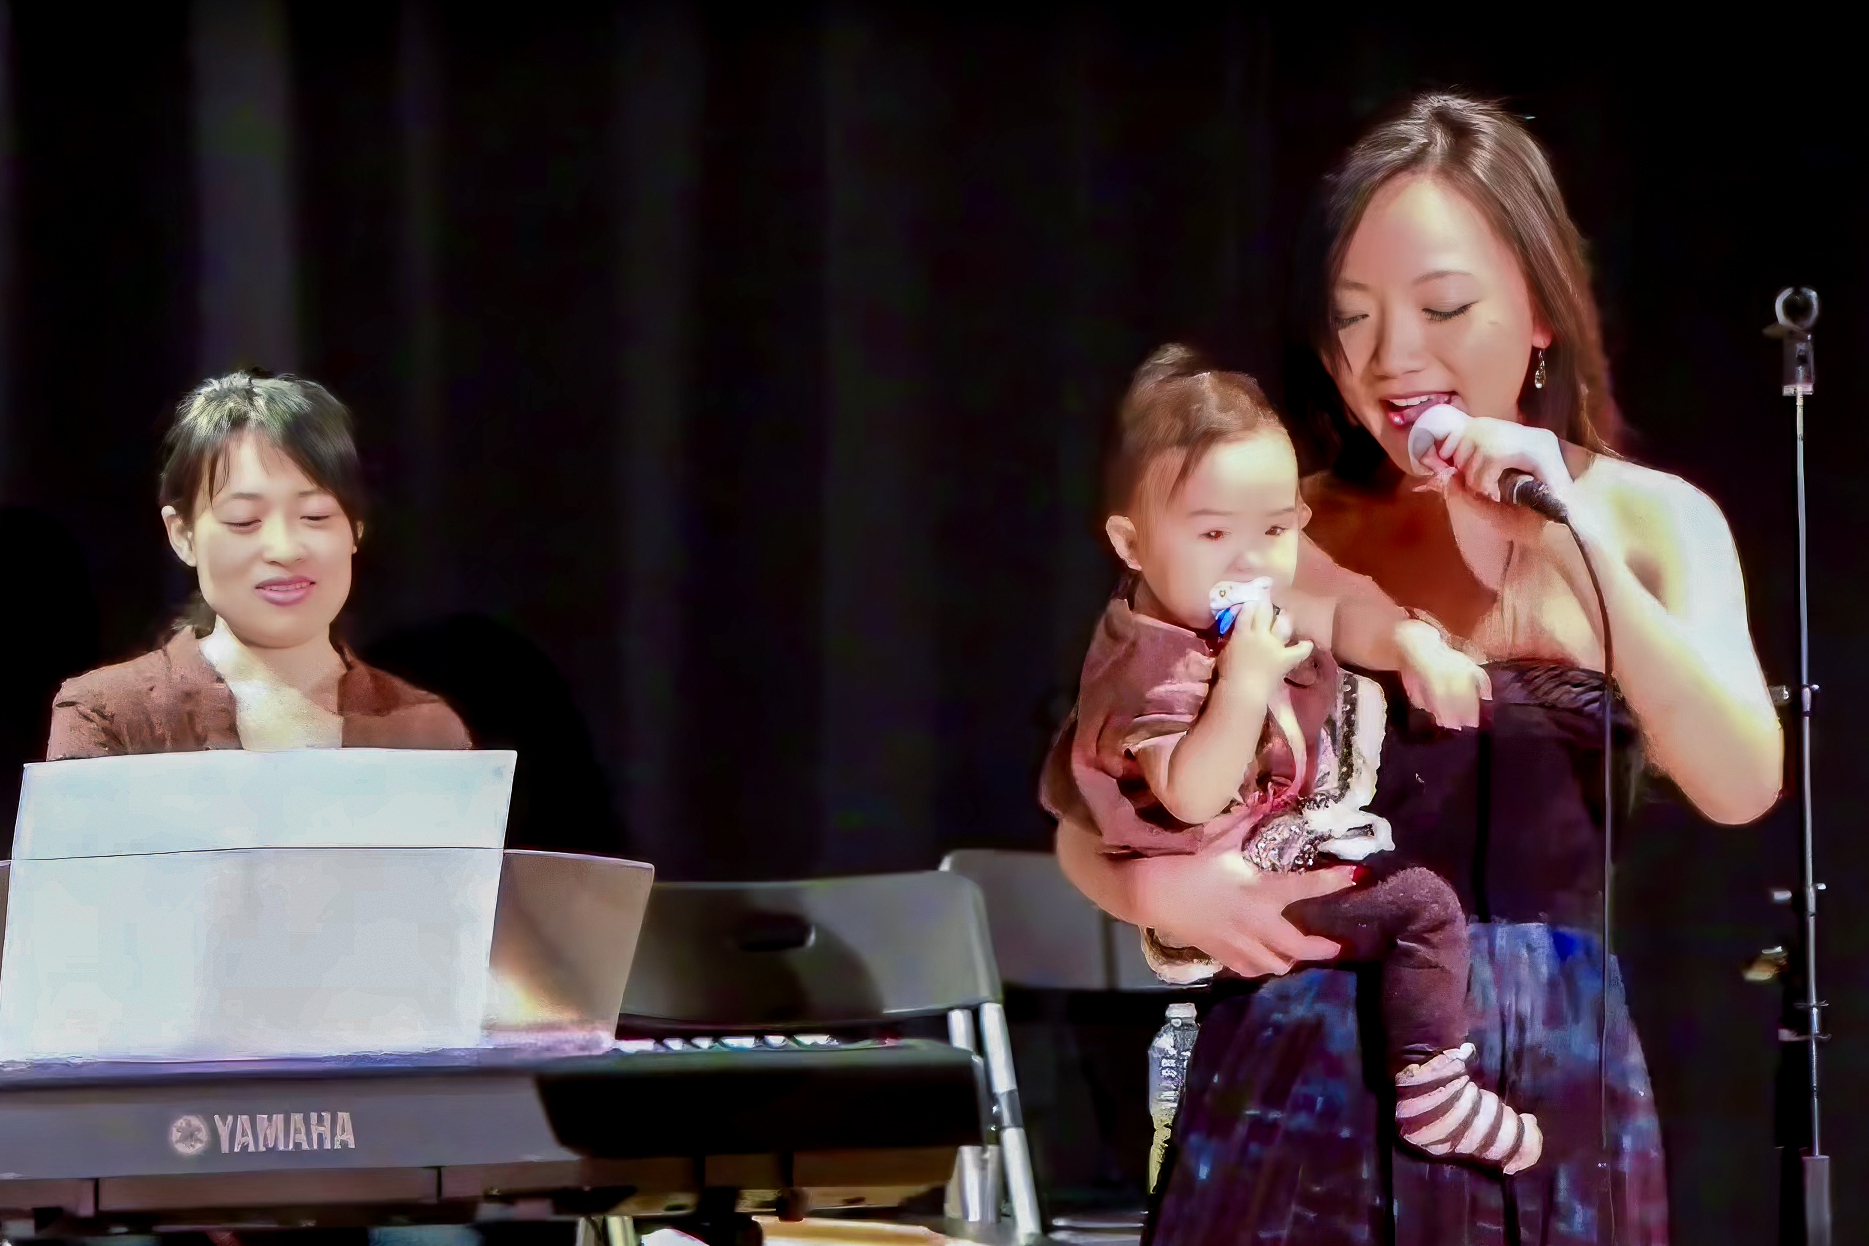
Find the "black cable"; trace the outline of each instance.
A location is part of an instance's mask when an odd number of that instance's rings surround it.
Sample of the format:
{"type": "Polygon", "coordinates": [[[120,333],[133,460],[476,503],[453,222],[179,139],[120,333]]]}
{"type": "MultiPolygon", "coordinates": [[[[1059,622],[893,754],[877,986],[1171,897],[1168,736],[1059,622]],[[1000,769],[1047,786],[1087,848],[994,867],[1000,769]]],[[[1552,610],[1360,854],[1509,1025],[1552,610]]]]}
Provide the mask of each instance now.
{"type": "Polygon", "coordinates": [[[1523,471],[1510,471],[1501,477],[1501,499],[1523,506],[1563,525],[1570,533],[1587,571],[1596,599],[1602,627],[1603,660],[1601,706],[1603,737],[1603,857],[1601,931],[1601,986],[1599,998],[1598,1078],[1599,1082],[1599,1142],[1603,1154],[1605,1207],[1612,1245],[1616,1239],[1613,1163],[1609,1146],[1607,1056],[1609,1019],[1608,1002],[1611,981],[1614,851],[1614,742],[1613,729],[1614,681],[1613,636],[1606,601],[1594,563],[1564,504],[1542,483],[1523,471]]]}
{"type": "Polygon", "coordinates": [[[1603,684],[1601,706],[1603,741],[1603,867],[1601,921],[1601,947],[1602,979],[1599,1000],[1599,1041],[1598,1058],[1600,1143],[1605,1167],[1605,1200],[1610,1244],[1616,1241],[1613,1163],[1609,1142],[1607,1070],[1607,1053],[1609,1020],[1608,1001],[1611,984],[1614,796],[1613,679],[1613,643],[1606,601],[1594,563],[1581,537],[1566,517],[1562,522],[1570,532],[1582,559],[1594,591],[1602,625],[1603,661],[1603,684]]]}

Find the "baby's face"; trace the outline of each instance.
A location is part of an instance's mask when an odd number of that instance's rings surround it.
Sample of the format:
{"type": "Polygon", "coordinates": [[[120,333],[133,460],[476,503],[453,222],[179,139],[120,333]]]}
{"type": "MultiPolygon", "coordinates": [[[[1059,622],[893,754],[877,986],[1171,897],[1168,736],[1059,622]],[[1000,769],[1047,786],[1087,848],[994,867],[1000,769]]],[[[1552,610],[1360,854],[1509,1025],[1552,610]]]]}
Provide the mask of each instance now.
{"type": "Polygon", "coordinates": [[[1167,456],[1150,470],[1144,484],[1133,549],[1133,560],[1156,604],[1173,621],[1196,631],[1212,625],[1209,594],[1216,583],[1270,578],[1275,596],[1290,586],[1295,575],[1301,530],[1308,514],[1300,499],[1298,467],[1291,442],[1281,431],[1270,430],[1212,448],[1178,489],[1170,493],[1180,463],[1178,456],[1167,456]]]}

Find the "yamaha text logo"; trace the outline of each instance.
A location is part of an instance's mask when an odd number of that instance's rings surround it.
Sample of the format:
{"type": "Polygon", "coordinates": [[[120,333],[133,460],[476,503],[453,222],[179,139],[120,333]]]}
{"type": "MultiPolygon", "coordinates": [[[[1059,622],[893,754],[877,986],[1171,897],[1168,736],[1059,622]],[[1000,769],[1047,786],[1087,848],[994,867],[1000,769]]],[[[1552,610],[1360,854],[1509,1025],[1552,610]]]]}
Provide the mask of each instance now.
{"type": "Polygon", "coordinates": [[[187,1115],[174,1120],[169,1131],[170,1145],[182,1156],[197,1156],[217,1140],[220,1154],[247,1152],[355,1149],[356,1143],[351,1113],[337,1112],[214,1115],[212,1136],[202,1116],[187,1115]]]}

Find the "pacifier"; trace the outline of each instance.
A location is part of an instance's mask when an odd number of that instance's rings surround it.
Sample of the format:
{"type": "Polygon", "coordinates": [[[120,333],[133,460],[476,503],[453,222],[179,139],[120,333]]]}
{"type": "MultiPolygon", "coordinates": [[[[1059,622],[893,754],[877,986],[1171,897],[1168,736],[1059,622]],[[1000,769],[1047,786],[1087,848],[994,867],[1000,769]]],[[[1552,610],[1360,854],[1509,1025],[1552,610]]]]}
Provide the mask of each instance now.
{"type": "Polygon", "coordinates": [[[1215,585],[1210,592],[1209,604],[1218,635],[1222,637],[1228,635],[1243,609],[1252,605],[1270,600],[1272,585],[1270,577],[1261,577],[1248,582],[1223,581],[1215,585]]]}

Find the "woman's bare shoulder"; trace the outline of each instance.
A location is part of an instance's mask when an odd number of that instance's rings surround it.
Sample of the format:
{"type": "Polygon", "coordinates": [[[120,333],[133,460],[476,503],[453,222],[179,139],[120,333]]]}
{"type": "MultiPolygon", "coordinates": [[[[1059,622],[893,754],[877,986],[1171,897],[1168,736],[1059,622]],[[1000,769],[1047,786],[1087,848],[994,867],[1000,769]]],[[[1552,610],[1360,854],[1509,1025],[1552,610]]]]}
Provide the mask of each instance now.
{"type": "Polygon", "coordinates": [[[1710,495],[1682,477],[1626,460],[1601,457],[1580,482],[1594,492],[1625,545],[1627,566],[1666,603],[1686,601],[1698,586],[1729,580],[1738,573],[1738,552],[1726,514],[1710,495]]]}
{"type": "Polygon", "coordinates": [[[1647,536],[1694,534],[1702,525],[1713,524],[1722,532],[1729,528],[1723,510],[1709,494],[1683,477],[1624,459],[1601,456],[1578,483],[1590,489],[1611,510],[1625,536],[1638,541],[1647,536]]]}

